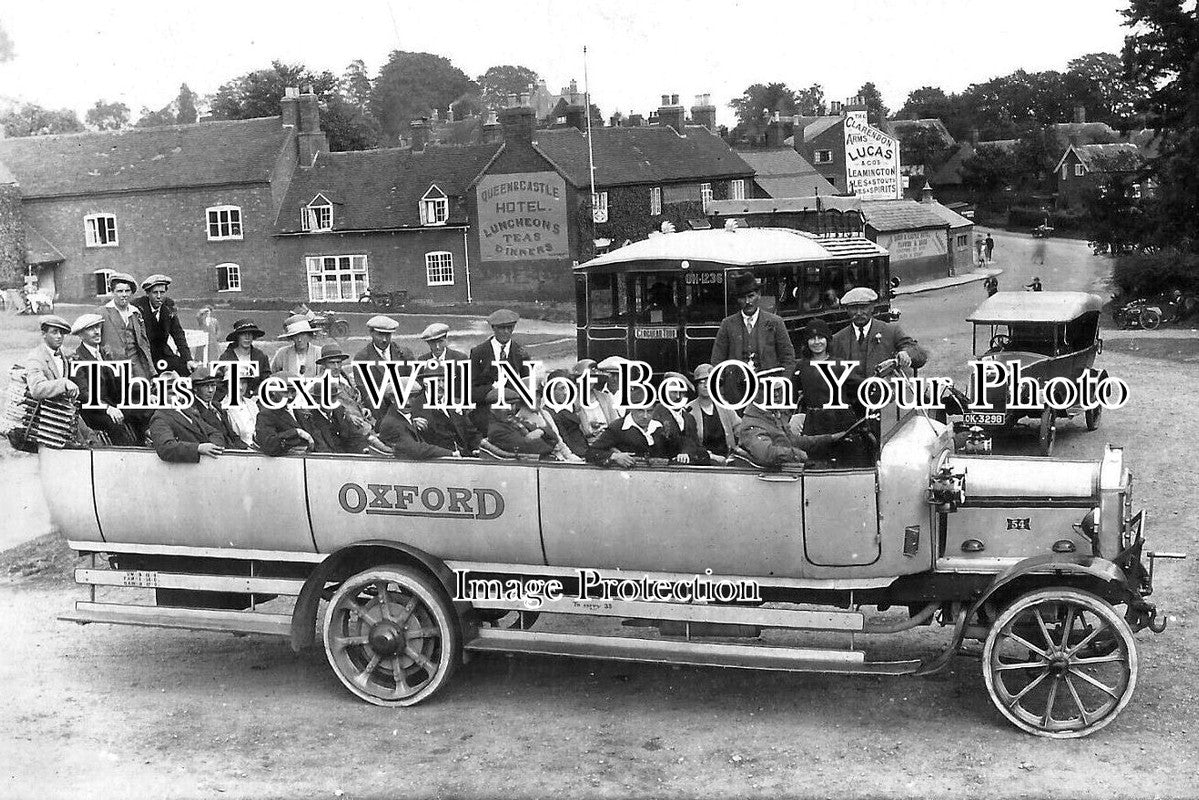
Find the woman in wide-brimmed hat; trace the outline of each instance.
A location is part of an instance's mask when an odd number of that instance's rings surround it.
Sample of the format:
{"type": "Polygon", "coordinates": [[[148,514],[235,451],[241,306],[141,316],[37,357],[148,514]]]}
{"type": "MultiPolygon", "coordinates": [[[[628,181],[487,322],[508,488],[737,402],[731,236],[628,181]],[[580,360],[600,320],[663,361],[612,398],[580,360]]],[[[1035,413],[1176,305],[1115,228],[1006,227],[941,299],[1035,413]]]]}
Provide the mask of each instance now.
{"type": "Polygon", "coordinates": [[[312,341],[318,331],[313,328],[309,319],[302,315],[294,315],[285,320],[285,330],[278,338],[289,342],[274,354],[271,360],[271,369],[272,373],[288,377],[312,378],[317,373],[319,352],[312,345],[312,341]]]}
{"type": "MultiPolygon", "coordinates": [[[[230,344],[217,360],[229,362],[250,362],[258,365],[258,376],[249,379],[248,390],[254,394],[262,382],[271,372],[269,359],[263,351],[254,346],[254,342],[266,334],[251,319],[243,318],[235,321],[232,329],[225,339],[230,344]]],[[[218,402],[224,397],[225,388],[223,384],[218,391],[218,402]]]]}

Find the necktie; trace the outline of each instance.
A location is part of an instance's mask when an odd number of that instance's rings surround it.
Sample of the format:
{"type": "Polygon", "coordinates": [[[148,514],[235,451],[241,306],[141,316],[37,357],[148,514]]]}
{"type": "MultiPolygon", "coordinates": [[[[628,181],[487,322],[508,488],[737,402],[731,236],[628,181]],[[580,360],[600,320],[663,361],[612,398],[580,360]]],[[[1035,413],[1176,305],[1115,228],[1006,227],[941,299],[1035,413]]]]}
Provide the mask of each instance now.
{"type": "Polygon", "coordinates": [[[508,344],[506,343],[500,347],[500,361],[507,361],[508,355],[508,344]]]}

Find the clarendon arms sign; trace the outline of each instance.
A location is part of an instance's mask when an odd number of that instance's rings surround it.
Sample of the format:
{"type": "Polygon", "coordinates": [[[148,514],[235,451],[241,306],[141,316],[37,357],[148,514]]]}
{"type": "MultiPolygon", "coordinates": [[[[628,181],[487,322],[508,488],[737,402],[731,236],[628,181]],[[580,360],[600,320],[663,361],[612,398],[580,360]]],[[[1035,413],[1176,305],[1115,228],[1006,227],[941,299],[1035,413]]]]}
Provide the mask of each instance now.
{"type": "Polygon", "coordinates": [[[864,110],[847,113],[844,122],[847,185],[857,197],[865,200],[884,199],[898,199],[902,197],[899,145],[898,140],[869,125],[864,110]]]}

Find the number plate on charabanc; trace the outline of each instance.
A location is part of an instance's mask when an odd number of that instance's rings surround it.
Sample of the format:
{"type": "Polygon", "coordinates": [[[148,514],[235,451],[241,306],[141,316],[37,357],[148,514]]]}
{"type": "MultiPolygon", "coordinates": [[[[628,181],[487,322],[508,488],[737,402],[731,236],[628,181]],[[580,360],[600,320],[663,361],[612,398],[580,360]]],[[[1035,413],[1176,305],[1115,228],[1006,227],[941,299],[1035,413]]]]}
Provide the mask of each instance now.
{"type": "Polygon", "coordinates": [[[963,417],[963,424],[969,425],[1001,426],[1005,424],[1005,414],[1001,413],[965,413],[963,417]]]}

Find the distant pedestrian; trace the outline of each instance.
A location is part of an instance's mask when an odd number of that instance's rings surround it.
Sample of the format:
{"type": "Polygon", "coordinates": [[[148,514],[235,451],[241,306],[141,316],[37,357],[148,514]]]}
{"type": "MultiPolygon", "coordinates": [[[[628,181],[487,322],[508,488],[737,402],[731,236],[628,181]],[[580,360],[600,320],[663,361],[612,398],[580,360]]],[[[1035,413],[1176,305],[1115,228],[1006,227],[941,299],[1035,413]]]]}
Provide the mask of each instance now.
{"type": "Polygon", "coordinates": [[[981,265],[984,263],[986,255],[985,248],[985,240],[981,238],[976,238],[976,261],[981,265]]]}
{"type": "Polygon", "coordinates": [[[986,278],[983,285],[988,297],[992,296],[998,292],[998,279],[993,275],[986,278]]]}
{"type": "Polygon", "coordinates": [[[1047,246],[1044,239],[1038,239],[1034,245],[1033,261],[1035,264],[1043,266],[1045,261],[1047,246]]]}
{"type": "Polygon", "coordinates": [[[1038,292],[1043,291],[1040,277],[1033,277],[1029,283],[1024,286],[1027,291],[1038,292]]]}
{"type": "Polygon", "coordinates": [[[988,233],[984,241],[985,245],[985,255],[987,263],[993,261],[993,254],[995,242],[990,233],[988,233]]]}

